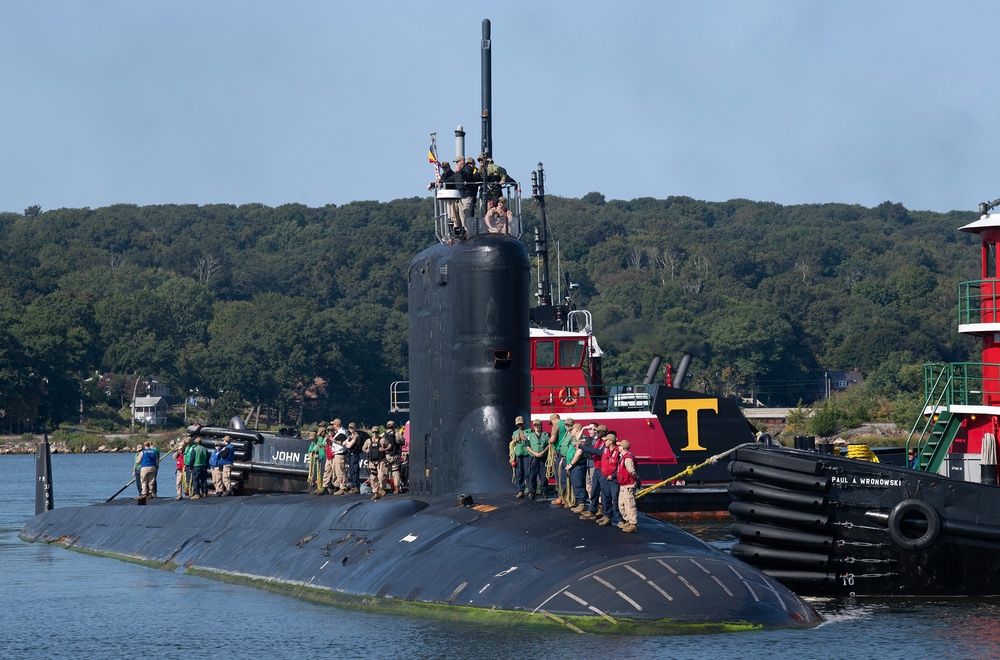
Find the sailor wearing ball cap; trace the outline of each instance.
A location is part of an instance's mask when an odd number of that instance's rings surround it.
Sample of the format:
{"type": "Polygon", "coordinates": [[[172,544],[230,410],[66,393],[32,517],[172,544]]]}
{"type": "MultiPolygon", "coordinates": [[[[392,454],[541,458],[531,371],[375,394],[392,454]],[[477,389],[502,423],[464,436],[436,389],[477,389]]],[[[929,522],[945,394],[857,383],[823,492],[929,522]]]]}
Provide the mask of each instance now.
{"type": "Polygon", "coordinates": [[[478,188],[474,168],[471,159],[456,158],[456,180],[460,182],[460,199],[458,205],[457,221],[455,232],[457,236],[466,236],[466,223],[473,215],[473,208],[478,188]]]}
{"type": "Polygon", "coordinates": [[[635,493],[639,481],[635,456],[630,450],[631,445],[628,440],[623,439],[617,444],[621,453],[617,473],[620,490],[618,503],[624,522],[618,525],[624,532],[633,533],[637,531],[637,513],[635,493]]]}
{"type": "Polygon", "coordinates": [[[530,457],[528,450],[528,438],[525,431],[525,420],[523,416],[516,416],[515,421],[515,427],[510,444],[510,457],[514,471],[514,479],[517,489],[516,499],[521,499],[525,496],[528,461],[530,457]]]}

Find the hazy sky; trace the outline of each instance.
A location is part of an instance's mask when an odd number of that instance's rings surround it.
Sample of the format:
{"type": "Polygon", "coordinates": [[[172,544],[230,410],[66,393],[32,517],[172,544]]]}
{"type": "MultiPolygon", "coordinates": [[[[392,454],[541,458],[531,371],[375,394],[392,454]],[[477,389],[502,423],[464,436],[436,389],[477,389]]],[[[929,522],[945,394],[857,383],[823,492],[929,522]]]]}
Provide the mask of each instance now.
{"type": "Polygon", "coordinates": [[[0,4],[0,77],[5,92],[0,107],[0,210],[166,203],[301,203],[311,206],[424,195],[433,174],[426,155],[430,132],[438,132],[441,155],[454,157],[454,128],[465,125],[472,155],[480,146],[480,40],[482,18],[491,18],[493,39],[494,152],[499,163],[524,183],[539,160],[545,164],[547,193],[575,198],[596,190],[610,199],[680,195],[713,201],[743,198],[784,204],[838,202],[873,206],[888,200],[919,210],[974,210],[978,202],[1000,197],[1000,167],[991,155],[1000,135],[1000,1],[903,1],[662,0],[651,2],[505,0],[493,3],[464,1],[196,0],[6,0],[0,4]]]}

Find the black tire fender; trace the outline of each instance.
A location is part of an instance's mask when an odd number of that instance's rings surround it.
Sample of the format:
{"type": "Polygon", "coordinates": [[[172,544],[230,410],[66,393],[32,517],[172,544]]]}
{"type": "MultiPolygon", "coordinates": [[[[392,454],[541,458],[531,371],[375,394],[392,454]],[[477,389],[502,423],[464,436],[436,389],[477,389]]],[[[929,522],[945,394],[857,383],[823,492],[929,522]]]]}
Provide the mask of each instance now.
{"type": "Polygon", "coordinates": [[[907,499],[897,503],[888,516],[888,529],[890,536],[895,543],[906,550],[917,551],[925,549],[935,542],[940,532],[941,525],[938,513],[932,506],[921,500],[907,499]],[[907,536],[902,529],[903,518],[915,513],[927,520],[927,529],[921,536],[914,538],[907,536]]]}

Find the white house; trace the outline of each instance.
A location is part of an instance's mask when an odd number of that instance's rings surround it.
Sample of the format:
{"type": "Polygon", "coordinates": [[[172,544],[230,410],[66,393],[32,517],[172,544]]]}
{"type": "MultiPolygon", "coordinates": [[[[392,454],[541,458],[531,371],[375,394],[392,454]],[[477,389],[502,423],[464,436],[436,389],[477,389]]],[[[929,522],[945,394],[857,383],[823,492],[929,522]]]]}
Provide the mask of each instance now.
{"type": "Polygon", "coordinates": [[[138,423],[153,425],[162,425],[167,423],[167,402],[165,398],[161,396],[148,396],[146,397],[137,397],[134,402],[133,413],[133,420],[138,423]]]}

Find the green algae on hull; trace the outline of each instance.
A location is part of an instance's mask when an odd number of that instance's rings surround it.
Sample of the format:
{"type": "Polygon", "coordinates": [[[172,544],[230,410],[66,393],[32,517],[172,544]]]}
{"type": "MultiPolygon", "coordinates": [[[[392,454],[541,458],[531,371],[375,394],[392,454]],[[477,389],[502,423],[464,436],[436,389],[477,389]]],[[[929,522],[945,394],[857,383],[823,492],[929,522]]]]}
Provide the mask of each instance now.
{"type": "Polygon", "coordinates": [[[668,620],[653,621],[595,616],[559,616],[552,613],[480,608],[452,604],[402,600],[397,598],[353,595],[302,584],[290,584],[264,578],[241,575],[223,571],[187,568],[184,573],[232,584],[240,584],[311,602],[373,613],[413,616],[451,623],[474,625],[484,624],[498,627],[515,628],[527,631],[549,631],[625,635],[657,635],[706,634],[740,632],[763,629],[762,625],[745,622],[713,623],[684,623],[668,620]]]}
{"type": "MultiPolygon", "coordinates": [[[[183,570],[185,574],[227,583],[248,586],[314,603],[373,613],[420,617],[437,621],[467,625],[486,625],[532,631],[563,632],[624,635],[675,635],[727,633],[761,630],[763,626],[746,622],[710,623],[682,623],[670,620],[650,621],[612,617],[559,616],[551,613],[479,608],[452,604],[411,601],[388,597],[358,596],[302,584],[290,584],[259,577],[240,575],[235,573],[190,567],[183,570]]],[[[130,556],[104,552],[78,547],[65,540],[45,540],[20,537],[25,541],[55,545],[88,555],[114,559],[159,570],[175,571],[181,567],[171,562],[161,562],[130,556]]]]}

